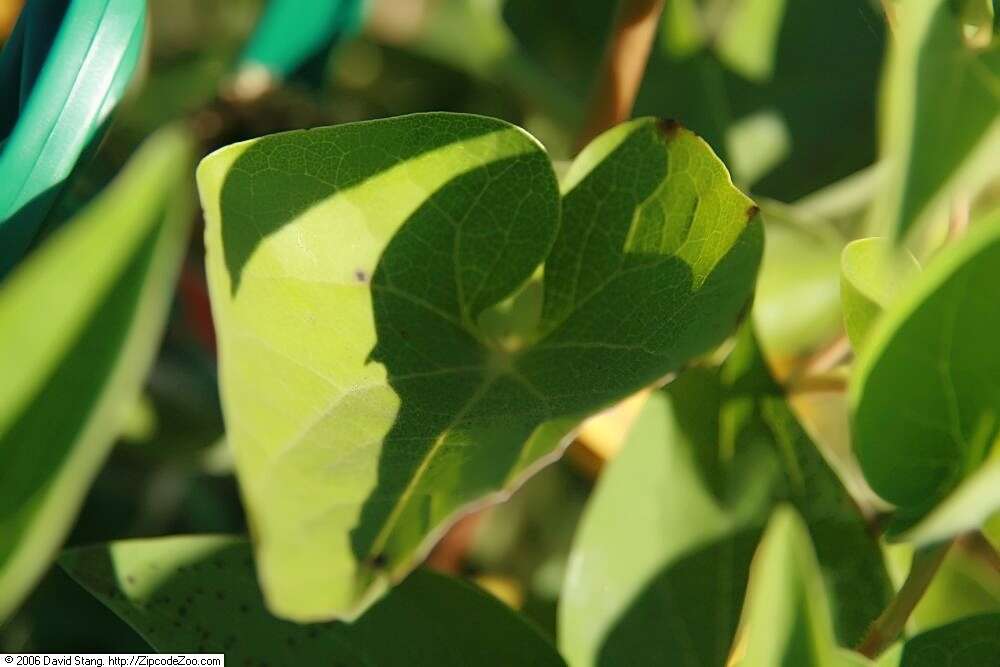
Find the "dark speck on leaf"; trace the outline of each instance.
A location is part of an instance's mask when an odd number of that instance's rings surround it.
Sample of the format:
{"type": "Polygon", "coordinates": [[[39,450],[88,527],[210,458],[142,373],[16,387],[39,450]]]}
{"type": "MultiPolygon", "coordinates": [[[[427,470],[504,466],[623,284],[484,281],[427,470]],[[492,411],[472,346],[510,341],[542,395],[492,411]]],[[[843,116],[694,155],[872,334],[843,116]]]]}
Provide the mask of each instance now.
{"type": "Polygon", "coordinates": [[[667,118],[668,119],[659,119],[656,125],[658,130],[668,139],[673,139],[684,126],[679,121],[667,118]]]}
{"type": "Polygon", "coordinates": [[[746,212],[747,220],[751,219],[758,214],[760,210],[757,205],[751,205],[746,212]]]}
{"type": "Polygon", "coordinates": [[[355,278],[359,282],[364,283],[368,281],[368,274],[362,269],[356,269],[354,273],[355,278]]]}

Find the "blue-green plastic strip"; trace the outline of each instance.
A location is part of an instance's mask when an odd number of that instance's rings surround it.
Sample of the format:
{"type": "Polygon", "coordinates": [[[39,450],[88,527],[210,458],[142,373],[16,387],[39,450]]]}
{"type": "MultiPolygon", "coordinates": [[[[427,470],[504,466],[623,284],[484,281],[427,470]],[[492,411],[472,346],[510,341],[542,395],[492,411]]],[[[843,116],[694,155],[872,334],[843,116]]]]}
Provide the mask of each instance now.
{"type": "Polygon", "coordinates": [[[87,150],[99,141],[110,114],[120,100],[139,62],[145,30],[146,5],[144,0],[29,0],[0,56],[0,85],[6,92],[0,107],[0,254],[0,278],[6,275],[24,254],[47,217],[57,195],[87,150]]]}
{"type": "Polygon", "coordinates": [[[270,0],[243,54],[241,66],[263,66],[274,77],[280,79],[286,78],[324,50],[334,46],[360,29],[365,15],[365,0],[270,0]]]}

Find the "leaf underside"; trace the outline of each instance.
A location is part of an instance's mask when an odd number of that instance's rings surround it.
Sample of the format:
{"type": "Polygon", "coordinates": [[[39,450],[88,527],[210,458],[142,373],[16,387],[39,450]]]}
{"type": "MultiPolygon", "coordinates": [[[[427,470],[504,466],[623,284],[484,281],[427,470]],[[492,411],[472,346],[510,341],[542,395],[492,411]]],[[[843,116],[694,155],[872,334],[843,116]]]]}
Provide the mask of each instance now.
{"type": "Polygon", "coordinates": [[[467,665],[502,666],[521,664],[557,667],[565,663],[539,632],[500,602],[466,583],[427,571],[417,571],[353,624],[334,623],[299,625],[275,618],[265,608],[255,579],[250,546],[244,539],[224,536],[181,536],[118,542],[66,551],[59,562],[70,575],[136,630],[155,650],[165,653],[224,653],[233,664],[318,664],[348,667],[387,667],[395,665],[462,667],[467,665]]]}

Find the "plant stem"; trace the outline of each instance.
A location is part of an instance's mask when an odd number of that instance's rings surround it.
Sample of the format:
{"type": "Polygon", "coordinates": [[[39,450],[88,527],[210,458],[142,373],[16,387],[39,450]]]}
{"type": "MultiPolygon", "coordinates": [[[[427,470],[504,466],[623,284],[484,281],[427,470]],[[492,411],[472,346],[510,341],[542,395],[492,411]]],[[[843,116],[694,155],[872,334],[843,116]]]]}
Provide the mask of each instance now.
{"type": "Polygon", "coordinates": [[[871,626],[867,635],[858,648],[858,652],[873,660],[893,643],[901,633],[910,615],[922,597],[935,575],[953,542],[948,541],[917,551],[914,555],[909,574],[899,591],[886,609],[871,626]]]}
{"type": "Polygon", "coordinates": [[[629,118],[643,77],[664,5],[664,0],[620,0],[616,14],[613,28],[605,49],[596,84],[577,143],[578,149],[583,147],[599,134],[629,118]]]}
{"type": "Polygon", "coordinates": [[[969,224],[970,214],[970,205],[969,198],[965,196],[959,195],[952,200],[949,218],[949,232],[948,236],[950,240],[954,240],[963,236],[967,229],[969,224]]]}
{"type": "Polygon", "coordinates": [[[850,356],[852,349],[846,335],[842,335],[807,358],[794,370],[790,373],[783,383],[787,389],[789,393],[800,393],[803,386],[807,385],[813,376],[823,376],[827,375],[850,356]]]}
{"type": "Polygon", "coordinates": [[[957,542],[958,546],[964,550],[970,557],[974,558],[996,572],[1000,574],[1000,555],[990,542],[981,531],[975,531],[961,537],[957,542]]]}

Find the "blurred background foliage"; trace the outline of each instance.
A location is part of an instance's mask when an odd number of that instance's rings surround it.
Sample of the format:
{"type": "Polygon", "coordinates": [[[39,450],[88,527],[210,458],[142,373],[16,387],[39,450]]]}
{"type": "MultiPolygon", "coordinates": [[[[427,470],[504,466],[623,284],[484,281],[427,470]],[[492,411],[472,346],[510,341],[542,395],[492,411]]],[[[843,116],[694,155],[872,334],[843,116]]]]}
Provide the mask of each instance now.
{"type": "MultiPolygon", "coordinates": [[[[232,142],[277,131],[434,110],[485,114],[517,123],[539,137],[556,161],[569,159],[615,4],[612,0],[569,3],[516,0],[377,0],[359,34],[319,51],[282,81],[259,79],[240,58],[264,8],[263,0],[149,0],[148,37],[141,67],[103,143],[58,204],[56,216],[67,217],[113,178],[140,142],[165,123],[185,118],[200,139],[202,153],[232,142]]],[[[840,331],[839,256],[844,242],[861,234],[859,224],[880,175],[876,167],[876,102],[885,48],[885,27],[876,4],[867,0],[786,0],[777,16],[732,10],[731,2],[670,2],[637,102],[635,114],[676,118],[705,137],[730,166],[736,181],[761,201],[768,227],[768,246],[755,312],[765,349],[783,353],[771,359],[781,377],[793,376],[796,367],[836,339],[840,331]]],[[[91,490],[67,545],[163,534],[247,531],[227,455],[217,389],[211,318],[204,281],[200,228],[195,229],[172,310],[170,323],[142,401],[133,409],[128,428],[91,490]]],[[[624,408],[602,424],[591,425],[566,457],[529,481],[511,501],[461,523],[430,557],[433,566],[469,575],[553,633],[556,603],[574,528],[601,463],[616,450],[635,410],[624,408]]],[[[143,651],[143,641],[54,565],[19,613],[0,631],[0,652],[143,651]]],[[[846,458],[846,411],[835,394],[816,393],[794,403],[858,496],[866,490],[846,458]]],[[[960,606],[973,611],[1000,605],[1000,575],[959,552],[948,561],[947,581],[964,591],[960,606]]],[[[928,628],[961,614],[947,608],[948,590],[924,599],[916,621],[928,628]]],[[[22,3],[0,0],[0,42],[9,34],[22,3]]]]}

